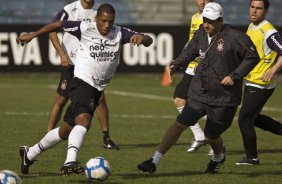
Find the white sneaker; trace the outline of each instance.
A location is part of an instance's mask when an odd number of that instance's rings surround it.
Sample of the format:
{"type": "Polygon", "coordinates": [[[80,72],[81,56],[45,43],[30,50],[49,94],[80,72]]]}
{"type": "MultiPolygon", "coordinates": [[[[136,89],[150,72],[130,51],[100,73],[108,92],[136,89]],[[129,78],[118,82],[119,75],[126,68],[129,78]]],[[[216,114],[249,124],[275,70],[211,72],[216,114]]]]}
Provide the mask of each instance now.
{"type": "Polygon", "coordinates": [[[192,140],[191,145],[187,150],[187,152],[195,152],[196,151],[201,147],[205,145],[206,145],[206,141],[204,140],[195,140],[193,137],[192,140]]]}

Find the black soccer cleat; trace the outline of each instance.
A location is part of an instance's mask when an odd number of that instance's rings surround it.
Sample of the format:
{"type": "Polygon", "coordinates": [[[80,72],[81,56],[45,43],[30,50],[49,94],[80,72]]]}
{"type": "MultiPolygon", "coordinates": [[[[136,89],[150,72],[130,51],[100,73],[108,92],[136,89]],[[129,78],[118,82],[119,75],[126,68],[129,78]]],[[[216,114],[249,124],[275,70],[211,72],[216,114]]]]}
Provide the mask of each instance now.
{"type": "Polygon", "coordinates": [[[104,142],[104,147],[105,149],[118,150],[120,149],[118,145],[115,144],[112,140],[108,138],[109,139],[105,139],[104,142]]]}
{"type": "Polygon", "coordinates": [[[30,165],[32,165],[34,161],[30,161],[27,157],[27,153],[29,149],[29,147],[27,146],[22,146],[19,148],[19,152],[21,159],[21,173],[23,174],[27,174],[29,173],[29,169],[30,165]]]}
{"type": "Polygon", "coordinates": [[[251,158],[243,157],[244,158],[240,161],[235,163],[237,164],[235,165],[260,165],[260,163],[259,158],[251,158]]]}
{"type": "Polygon", "coordinates": [[[139,164],[138,164],[137,168],[142,171],[145,172],[154,173],[156,170],[156,165],[152,162],[153,160],[153,158],[150,158],[150,159],[139,164]]]}
{"type": "Polygon", "coordinates": [[[222,160],[218,162],[214,161],[213,162],[212,158],[207,166],[207,169],[204,171],[207,173],[214,174],[218,172],[220,166],[223,165],[224,161],[225,163],[225,154],[222,160]]]}
{"type": "Polygon", "coordinates": [[[69,163],[65,163],[60,169],[60,174],[64,176],[71,175],[80,175],[84,174],[84,168],[81,166],[80,166],[79,162],[67,162],[69,163]]]}

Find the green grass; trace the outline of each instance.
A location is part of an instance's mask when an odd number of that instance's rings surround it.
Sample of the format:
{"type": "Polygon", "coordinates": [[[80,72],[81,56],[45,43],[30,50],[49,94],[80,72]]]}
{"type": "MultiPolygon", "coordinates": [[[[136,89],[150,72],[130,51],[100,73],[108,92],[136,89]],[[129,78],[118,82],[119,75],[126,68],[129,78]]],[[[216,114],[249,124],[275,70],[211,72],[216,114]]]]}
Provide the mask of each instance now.
{"type": "MultiPolygon", "coordinates": [[[[192,137],[191,131],[185,131],[177,143],[172,148],[158,166],[157,172],[153,175],[140,172],[136,169],[136,165],[142,161],[152,156],[164,132],[174,121],[177,113],[170,98],[174,92],[174,87],[160,87],[161,76],[153,75],[125,75],[117,74],[106,91],[106,95],[110,113],[110,119],[111,137],[121,146],[121,150],[117,151],[105,150],[102,146],[102,137],[98,121],[95,117],[91,128],[86,136],[79,155],[79,161],[84,165],[90,157],[102,156],[109,160],[111,167],[111,176],[103,183],[128,184],[139,184],[208,183],[224,184],[253,183],[282,183],[282,144],[281,137],[257,129],[259,155],[261,160],[261,165],[248,167],[236,166],[235,162],[241,159],[243,155],[242,139],[235,119],[231,128],[226,131],[223,136],[227,149],[227,160],[220,170],[220,174],[210,175],[203,173],[209,160],[208,147],[201,148],[197,153],[189,154],[186,151],[192,137]],[[148,97],[164,97],[157,99],[148,97]],[[151,95],[153,96],[144,96],[144,94],[151,95]]],[[[24,145],[32,146],[42,138],[46,131],[49,110],[55,98],[55,89],[59,78],[57,74],[2,74],[0,86],[0,138],[1,142],[0,151],[0,170],[7,169],[20,173],[20,158],[18,152],[19,146],[24,145]]],[[[29,175],[20,175],[24,184],[41,184],[88,183],[85,176],[75,176],[63,177],[59,175],[58,171],[65,159],[67,142],[63,142],[39,156],[37,162],[31,166],[29,175]]],[[[276,90],[266,106],[274,108],[263,112],[281,121],[282,87],[282,82],[279,81],[276,90]]],[[[205,122],[201,121],[202,128],[205,122]]]]}

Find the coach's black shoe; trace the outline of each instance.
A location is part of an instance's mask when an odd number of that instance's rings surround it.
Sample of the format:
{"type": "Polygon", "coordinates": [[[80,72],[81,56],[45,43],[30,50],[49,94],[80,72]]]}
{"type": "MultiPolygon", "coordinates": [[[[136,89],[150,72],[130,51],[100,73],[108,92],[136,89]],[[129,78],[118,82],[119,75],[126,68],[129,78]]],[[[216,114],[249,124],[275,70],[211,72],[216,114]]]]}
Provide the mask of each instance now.
{"type": "Polygon", "coordinates": [[[118,145],[117,145],[110,139],[105,139],[104,142],[104,148],[106,149],[119,150],[120,149],[118,145]]]}
{"type": "Polygon", "coordinates": [[[32,165],[34,161],[30,161],[27,157],[27,153],[29,149],[29,147],[27,146],[22,146],[19,148],[19,152],[21,159],[21,173],[23,174],[27,174],[29,173],[29,169],[30,165],[32,165]]]}
{"type": "Polygon", "coordinates": [[[84,174],[84,168],[81,166],[80,166],[79,162],[67,162],[69,163],[65,163],[60,169],[60,174],[64,176],[71,175],[79,175],[84,174]]]}
{"type": "Polygon", "coordinates": [[[244,158],[240,161],[235,163],[237,164],[235,165],[260,165],[260,163],[259,158],[251,158],[243,157],[244,158]]]}
{"type": "Polygon", "coordinates": [[[152,162],[153,160],[153,158],[150,158],[150,159],[139,164],[138,164],[137,168],[142,171],[145,172],[154,173],[156,170],[156,165],[152,162]]]}
{"type": "Polygon", "coordinates": [[[213,162],[212,158],[207,166],[207,170],[206,168],[205,172],[213,174],[218,172],[219,168],[225,161],[225,154],[222,160],[218,162],[214,161],[213,162]]]}

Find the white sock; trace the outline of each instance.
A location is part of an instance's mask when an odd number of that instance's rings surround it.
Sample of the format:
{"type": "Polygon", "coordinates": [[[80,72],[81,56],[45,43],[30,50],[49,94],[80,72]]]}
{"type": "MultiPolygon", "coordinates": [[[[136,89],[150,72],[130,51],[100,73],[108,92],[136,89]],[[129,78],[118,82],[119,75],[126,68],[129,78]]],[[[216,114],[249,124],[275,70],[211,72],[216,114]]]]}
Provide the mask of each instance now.
{"type": "Polygon", "coordinates": [[[157,165],[160,160],[161,159],[162,159],[164,155],[157,151],[156,151],[152,158],[153,158],[153,161],[152,162],[157,165]]]}
{"type": "Polygon", "coordinates": [[[30,147],[28,152],[27,154],[27,158],[32,161],[36,157],[41,153],[46,150],[50,148],[58,143],[62,141],[62,140],[59,136],[59,128],[57,128],[50,131],[36,144],[32,147],[30,147]]]}
{"type": "Polygon", "coordinates": [[[217,162],[221,161],[224,157],[224,154],[222,153],[218,154],[218,155],[213,153],[211,160],[212,158],[212,160],[217,162]]]}
{"type": "Polygon", "coordinates": [[[179,115],[181,113],[184,107],[185,106],[180,106],[182,107],[176,107],[177,111],[178,109],[179,115]]]}
{"type": "Polygon", "coordinates": [[[205,136],[203,131],[200,126],[199,123],[197,123],[193,126],[189,126],[189,127],[191,130],[193,134],[196,141],[201,141],[205,140],[205,136]]]}
{"type": "Polygon", "coordinates": [[[80,148],[85,135],[87,131],[88,130],[84,127],[80,125],[76,125],[72,130],[69,135],[68,142],[67,159],[66,157],[65,163],[72,162],[76,162],[77,160],[77,156],[79,149],[80,148]]]}

